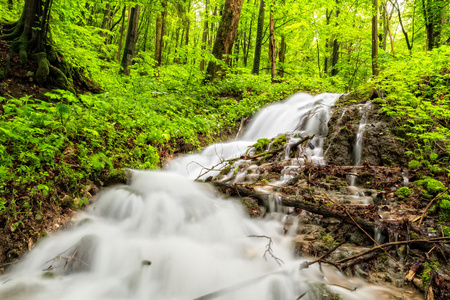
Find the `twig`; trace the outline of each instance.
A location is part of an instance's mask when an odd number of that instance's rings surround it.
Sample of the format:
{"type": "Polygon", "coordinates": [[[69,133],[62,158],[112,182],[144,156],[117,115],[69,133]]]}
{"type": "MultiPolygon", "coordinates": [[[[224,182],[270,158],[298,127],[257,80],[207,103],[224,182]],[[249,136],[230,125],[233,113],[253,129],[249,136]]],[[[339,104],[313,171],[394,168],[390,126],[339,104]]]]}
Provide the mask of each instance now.
{"type": "Polygon", "coordinates": [[[450,237],[440,237],[438,238],[434,238],[426,240],[413,240],[396,242],[392,242],[379,245],[371,248],[367,250],[354,255],[335,262],[336,263],[340,264],[347,261],[360,257],[367,254],[384,248],[384,247],[388,247],[398,245],[410,244],[417,243],[436,243],[444,241],[450,241],[450,237]]]}
{"type": "MultiPolygon", "coordinates": [[[[350,213],[348,211],[346,207],[341,204],[337,203],[330,198],[324,191],[323,193],[331,202],[340,207],[343,208],[346,213],[352,220],[357,227],[362,231],[378,246],[379,246],[379,244],[376,240],[372,238],[372,236],[367,233],[354,219],[350,213]]],[[[396,262],[398,262],[398,260],[396,259],[385,250],[383,249],[384,252],[396,262]]]]}
{"type": "Polygon", "coordinates": [[[346,238],[346,239],[337,245],[332,249],[317,259],[313,261],[304,263],[302,263],[300,267],[301,269],[305,269],[309,267],[311,265],[318,262],[323,262],[328,263],[330,262],[322,260],[333,252],[343,244],[348,241],[348,238],[346,238]]]}
{"type": "Polygon", "coordinates": [[[444,193],[447,192],[448,188],[445,189],[445,190],[440,193],[429,202],[421,216],[420,219],[418,226],[420,227],[422,223],[424,217],[428,210],[431,206],[434,201],[440,196],[444,193]]]}
{"type": "Polygon", "coordinates": [[[281,263],[285,264],[284,263],[283,260],[282,260],[274,255],[271,247],[273,243],[272,240],[272,238],[264,235],[250,235],[249,237],[265,238],[270,240],[266,246],[266,249],[263,256],[266,261],[267,261],[266,254],[269,253],[275,260],[281,267],[281,263]]]}

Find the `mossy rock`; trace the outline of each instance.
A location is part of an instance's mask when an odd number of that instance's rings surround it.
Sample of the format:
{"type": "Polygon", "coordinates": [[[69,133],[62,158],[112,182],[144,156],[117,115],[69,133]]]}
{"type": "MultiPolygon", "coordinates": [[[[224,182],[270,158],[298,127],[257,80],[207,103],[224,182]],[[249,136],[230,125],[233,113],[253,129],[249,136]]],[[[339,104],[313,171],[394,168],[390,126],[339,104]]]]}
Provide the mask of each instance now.
{"type": "Polygon", "coordinates": [[[108,186],[118,184],[127,184],[130,174],[129,176],[129,171],[126,169],[113,169],[106,173],[106,174],[102,179],[103,186],[108,186]]]}

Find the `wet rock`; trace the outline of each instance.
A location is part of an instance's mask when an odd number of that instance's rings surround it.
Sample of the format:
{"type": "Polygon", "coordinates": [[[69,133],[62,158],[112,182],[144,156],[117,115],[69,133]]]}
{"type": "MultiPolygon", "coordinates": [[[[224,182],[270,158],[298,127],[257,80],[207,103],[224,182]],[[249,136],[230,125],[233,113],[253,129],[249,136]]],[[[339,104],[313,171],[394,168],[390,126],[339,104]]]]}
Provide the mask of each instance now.
{"type": "MultiPolygon", "coordinates": [[[[382,166],[389,166],[393,165],[406,166],[408,161],[405,153],[406,145],[397,138],[402,136],[401,131],[395,131],[397,126],[394,120],[382,114],[379,114],[379,106],[373,104],[368,111],[367,124],[365,128],[363,139],[363,144],[361,156],[361,163],[367,163],[371,165],[382,166]]],[[[329,124],[330,126],[328,135],[324,145],[325,153],[325,161],[330,164],[350,166],[354,164],[354,160],[352,156],[353,149],[356,140],[356,136],[361,118],[361,114],[359,110],[360,104],[339,106],[334,109],[329,124]]]]}

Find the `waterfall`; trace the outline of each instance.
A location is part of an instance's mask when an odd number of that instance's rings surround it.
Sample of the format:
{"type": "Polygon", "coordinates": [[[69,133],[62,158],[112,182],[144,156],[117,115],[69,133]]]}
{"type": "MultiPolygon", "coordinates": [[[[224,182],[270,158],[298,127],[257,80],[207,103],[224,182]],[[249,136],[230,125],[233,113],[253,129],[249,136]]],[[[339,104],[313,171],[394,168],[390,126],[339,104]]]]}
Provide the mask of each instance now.
{"type": "Polygon", "coordinates": [[[263,109],[254,117],[246,131],[240,138],[230,142],[214,144],[207,147],[200,153],[193,155],[182,156],[172,161],[165,169],[182,174],[192,179],[200,178],[205,179],[209,176],[215,176],[219,174],[221,168],[225,165],[223,161],[244,155],[251,145],[255,144],[258,139],[265,138],[273,138],[280,134],[287,134],[294,139],[298,136],[315,136],[305,153],[308,159],[319,164],[324,164],[323,159],[323,152],[322,148],[324,139],[328,132],[328,127],[327,125],[331,115],[331,108],[341,94],[326,93],[314,96],[304,93],[299,93],[292,96],[287,100],[270,105],[263,109]]]}
{"type": "MultiPolygon", "coordinates": [[[[353,158],[353,166],[360,166],[361,164],[362,149],[363,143],[363,138],[367,123],[368,113],[371,108],[371,103],[370,101],[363,105],[359,107],[359,111],[361,115],[361,119],[356,136],[356,140],[354,145],[352,154],[353,158]]],[[[348,175],[348,182],[350,186],[355,186],[356,176],[354,175],[348,175]]],[[[363,196],[365,195],[360,195],[363,196]]]]}
{"type": "Polygon", "coordinates": [[[361,120],[360,123],[356,137],[356,140],[353,151],[354,162],[354,166],[360,166],[361,164],[361,156],[362,152],[363,138],[365,130],[367,124],[368,112],[371,108],[371,102],[367,102],[365,105],[359,108],[361,116],[361,120]]]}
{"type": "MultiPolygon", "coordinates": [[[[241,140],[208,147],[200,154],[183,157],[168,169],[178,170],[181,175],[168,171],[131,171],[130,184],[108,188],[101,192],[94,204],[84,212],[79,212],[75,223],[70,229],[52,234],[44,239],[21,261],[0,278],[0,300],[64,300],[143,299],[176,300],[205,299],[242,300],[315,299],[309,292],[312,286],[322,286],[346,299],[378,299],[389,294],[389,289],[369,285],[358,279],[346,277],[331,267],[314,264],[305,269],[300,268],[305,259],[295,258],[292,253],[292,233],[285,233],[282,223],[275,219],[250,219],[241,204],[232,200],[225,200],[212,191],[207,183],[194,182],[186,177],[197,177],[201,174],[199,165],[209,167],[220,164],[222,160],[244,153],[256,139],[290,131],[307,134],[316,134],[315,149],[320,148],[326,133],[326,123],[329,116],[329,108],[338,96],[327,94],[314,97],[300,94],[284,102],[267,107],[256,117],[241,140]],[[193,166],[189,174],[185,171],[193,166]]],[[[311,152],[311,156],[320,155],[319,151],[311,152]]],[[[280,200],[275,197],[274,205],[280,200]]]]}

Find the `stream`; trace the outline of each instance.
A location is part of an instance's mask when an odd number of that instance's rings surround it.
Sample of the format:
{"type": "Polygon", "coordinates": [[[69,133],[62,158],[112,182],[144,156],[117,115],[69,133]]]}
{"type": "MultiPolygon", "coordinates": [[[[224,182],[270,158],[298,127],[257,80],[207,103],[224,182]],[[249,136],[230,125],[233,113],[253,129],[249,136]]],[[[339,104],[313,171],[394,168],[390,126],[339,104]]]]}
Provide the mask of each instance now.
{"type": "Polygon", "coordinates": [[[287,133],[294,139],[314,135],[304,160],[323,165],[323,144],[332,107],[340,95],[334,94],[323,94],[316,96],[297,94],[289,99],[263,109],[251,122],[246,132],[238,140],[209,146],[200,153],[177,158],[163,171],[130,171],[130,184],[104,189],[90,208],[77,214],[77,219],[72,228],[52,234],[41,241],[16,265],[0,278],[0,300],[22,299],[41,300],[64,299],[203,299],[274,299],[326,299],[324,293],[339,294],[344,299],[390,299],[392,288],[367,284],[363,280],[344,276],[331,266],[314,264],[301,269],[302,262],[313,259],[295,257],[292,252],[292,241],[296,232],[284,232],[281,213],[274,212],[264,219],[251,219],[239,201],[222,198],[210,185],[192,180],[217,175],[224,160],[240,156],[260,138],[271,138],[280,133],[287,133]],[[215,167],[211,172],[203,171],[215,167]]]}

